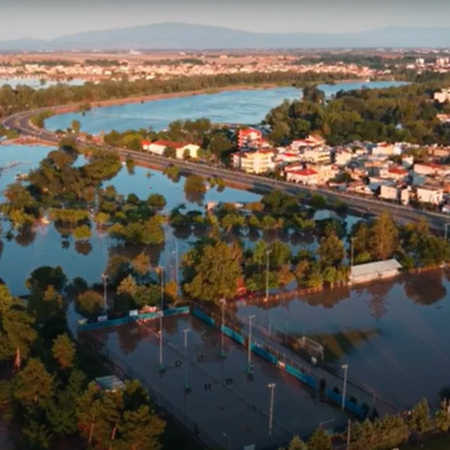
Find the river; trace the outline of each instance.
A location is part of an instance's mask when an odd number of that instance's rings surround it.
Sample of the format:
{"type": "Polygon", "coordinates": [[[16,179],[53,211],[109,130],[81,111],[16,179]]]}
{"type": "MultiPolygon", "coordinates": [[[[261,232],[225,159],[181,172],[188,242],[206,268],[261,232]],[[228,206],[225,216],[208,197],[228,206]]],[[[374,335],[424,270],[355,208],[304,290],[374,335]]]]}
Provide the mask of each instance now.
{"type": "MultiPolygon", "coordinates": [[[[102,131],[107,132],[111,130],[124,131],[128,129],[151,128],[158,131],[167,127],[170,122],[179,119],[195,119],[205,117],[216,123],[233,123],[256,124],[263,120],[270,109],[280,104],[284,99],[293,100],[301,97],[302,90],[290,87],[259,90],[226,91],[221,93],[200,95],[151,101],[144,103],[137,103],[94,109],[84,115],[77,113],[71,113],[55,116],[46,121],[46,127],[51,130],[65,129],[71,126],[72,120],[80,120],[82,131],[92,134],[98,134],[102,131]]],[[[342,90],[360,89],[364,86],[368,88],[379,88],[403,85],[403,82],[373,82],[361,83],[344,83],[333,85],[323,85],[319,86],[325,93],[328,98],[342,90]]]]}

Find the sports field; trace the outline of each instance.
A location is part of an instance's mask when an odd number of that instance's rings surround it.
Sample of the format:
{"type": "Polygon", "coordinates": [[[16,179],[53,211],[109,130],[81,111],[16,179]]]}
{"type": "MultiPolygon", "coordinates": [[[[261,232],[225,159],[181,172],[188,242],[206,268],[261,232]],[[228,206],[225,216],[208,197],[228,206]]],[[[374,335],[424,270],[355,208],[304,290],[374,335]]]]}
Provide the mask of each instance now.
{"type": "Polygon", "coordinates": [[[307,436],[319,425],[330,428],[346,423],[347,417],[338,409],[313,397],[299,382],[259,357],[252,355],[254,370],[253,381],[246,374],[248,354],[245,348],[225,337],[224,342],[225,358],[221,358],[222,334],[192,316],[164,317],[163,324],[163,362],[166,368],[162,376],[159,371],[160,348],[159,343],[159,321],[136,324],[88,332],[97,340],[101,341],[110,358],[127,370],[131,369],[133,375],[159,391],[159,396],[164,396],[171,412],[202,439],[212,446],[227,449],[241,449],[254,443],[257,449],[276,447],[285,443],[295,434],[307,436]],[[275,383],[273,402],[272,430],[270,424],[271,389],[267,385],[275,383]],[[184,389],[189,386],[189,393],[184,389]]]}

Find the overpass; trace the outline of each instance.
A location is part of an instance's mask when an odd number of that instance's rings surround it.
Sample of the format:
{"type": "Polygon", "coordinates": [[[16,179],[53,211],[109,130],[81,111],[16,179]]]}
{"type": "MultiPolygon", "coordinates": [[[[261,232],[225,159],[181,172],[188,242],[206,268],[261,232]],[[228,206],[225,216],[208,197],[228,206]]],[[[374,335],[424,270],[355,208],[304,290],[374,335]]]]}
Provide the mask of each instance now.
{"type": "MultiPolygon", "coordinates": [[[[264,176],[244,173],[240,171],[182,160],[176,160],[176,165],[185,172],[197,174],[206,177],[214,176],[222,178],[226,181],[238,184],[245,184],[259,190],[270,190],[277,189],[292,194],[321,195],[328,201],[340,201],[355,209],[360,210],[368,214],[379,214],[384,211],[390,212],[397,221],[416,221],[420,218],[426,218],[434,229],[443,230],[450,221],[448,215],[436,212],[418,210],[408,206],[390,203],[375,199],[342,192],[328,188],[299,185],[285,181],[272,179],[264,176]]],[[[67,110],[67,105],[62,107],[48,108],[17,113],[4,119],[3,124],[6,128],[14,129],[25,135],[32,136],[50,144],[58,145],[59,138],[53,133],[45,129],[39,129],[30,124],[30,117],[42,111],[52,110],[56,113],[67,110]]],[[[79,141],[78,145],[82,148],[87,146],[115,150],[123,157],[132,157],[137,163],[153,165],[163,169],[173,164],[174,161],[165,157],[121,148],[115,148],[108,146],[99,147],[91,144],[86,144],[79,141]]]]}

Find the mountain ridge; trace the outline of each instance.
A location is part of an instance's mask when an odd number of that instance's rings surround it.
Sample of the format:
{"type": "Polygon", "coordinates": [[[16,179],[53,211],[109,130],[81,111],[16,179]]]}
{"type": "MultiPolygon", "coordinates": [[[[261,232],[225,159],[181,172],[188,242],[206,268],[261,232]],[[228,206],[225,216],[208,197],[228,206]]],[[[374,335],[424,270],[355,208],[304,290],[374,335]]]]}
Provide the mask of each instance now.
{"type": "Polygon", "coordinates": [[[387,48],[450,47],[450,28],[438,28],[394,26],[354,33],[315,33],[293,32],[277,33],[255,32],[222,27],[171,22],[120,28],[112,28],[108,30],[95,30],[61,36],[50,40],[44,40],[28,38],[0,42],[0,50],[55,50],[150,50],[154,49],[179,50],[249,49],[304,48],[387,48]]]}

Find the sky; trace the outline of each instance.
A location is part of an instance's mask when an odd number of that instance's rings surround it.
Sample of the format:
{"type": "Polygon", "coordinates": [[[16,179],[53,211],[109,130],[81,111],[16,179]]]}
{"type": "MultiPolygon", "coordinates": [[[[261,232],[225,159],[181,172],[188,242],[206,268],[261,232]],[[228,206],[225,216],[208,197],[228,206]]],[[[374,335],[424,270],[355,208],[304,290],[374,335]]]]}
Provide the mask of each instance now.
{"type": "Polygon", "coordinates": [[[165,22],[179,22],[220,26],[251,31],[270,32],[299,32],[338,33],[355,32],[391,26],[408,26],[445,27],[450,26],[450,1],[446,0],[0,0],[0,41],[25,38],[49,39],[78,32],[116,28],[165,22]]]}

